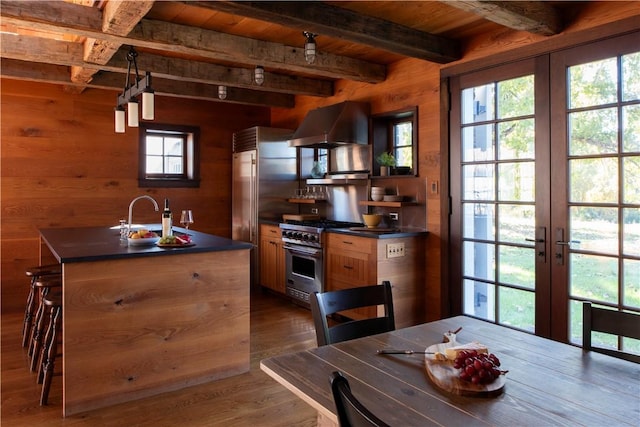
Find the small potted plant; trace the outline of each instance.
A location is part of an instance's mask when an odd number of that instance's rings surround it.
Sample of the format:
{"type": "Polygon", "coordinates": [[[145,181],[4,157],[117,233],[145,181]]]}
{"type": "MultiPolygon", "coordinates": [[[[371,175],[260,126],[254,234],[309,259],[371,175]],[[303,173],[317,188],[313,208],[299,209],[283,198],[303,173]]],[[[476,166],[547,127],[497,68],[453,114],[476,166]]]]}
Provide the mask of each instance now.
{"type": "Polygon", "coordinates": [[[376,159],[380,167],[380,176],[385,176],[389,175],[389,168],[396,166],[396,160],[393,154],[389,152],[382,152],[376,159]]]}

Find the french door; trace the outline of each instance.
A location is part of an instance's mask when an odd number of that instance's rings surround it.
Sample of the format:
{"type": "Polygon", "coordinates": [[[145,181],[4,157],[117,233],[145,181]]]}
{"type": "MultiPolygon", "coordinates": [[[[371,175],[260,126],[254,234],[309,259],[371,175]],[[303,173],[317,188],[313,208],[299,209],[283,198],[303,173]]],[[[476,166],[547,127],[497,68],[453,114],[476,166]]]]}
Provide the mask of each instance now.
{"type": "MultiPolygon", "coordinates": [[[[452,213],[450,217],[451,268],[450,276],[456,287],[453,293],[454,311],[562,341],[581,344],[582,302],[588,301],[617,310],[640,311],[640,32],[613,39],[451,78],[450,159],[452,213]]],[[[640,349],[640,342],[611,342],[611,346],[640,349]]]]}

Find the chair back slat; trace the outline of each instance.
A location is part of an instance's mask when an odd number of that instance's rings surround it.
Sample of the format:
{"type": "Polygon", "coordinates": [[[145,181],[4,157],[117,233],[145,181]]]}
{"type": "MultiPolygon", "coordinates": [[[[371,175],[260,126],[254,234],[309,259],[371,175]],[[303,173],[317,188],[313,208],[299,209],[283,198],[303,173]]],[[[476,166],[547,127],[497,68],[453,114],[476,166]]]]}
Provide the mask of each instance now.
{"type": "Polygon", "coordinates": [[[353,394],[348,381],[340,372],[336,371],[331,374],[331,386],[340,427],[388,427],[390,426],[381,420],[361,403],[353,394]]]}
{"type": "Polygon", "coordinates": [[[321,293],[315,293],[311,295],[310,300],[311,310],[315,326],[318,346],[326,345],[394,330],[395,322],[391,286],[390,281],[384,281],[381,285],[365,286],[321,293]],[[384,307],[384,315],[366,319],[353,319],[334,325],[329,326],[329,316],[348,310],[381,305],[384,307]]]}
{"type": "Polygon", "coordinates": [[[628,353],[618,350],[593,346],[591,336],[592,332],[599,332],[631,338],[640,339],[640,316],[631,313],[593,307],[590,302],[583,302],[583,349],[586,351],[593,351],[635,362],[640,364],[640,355],[628,353]]]}

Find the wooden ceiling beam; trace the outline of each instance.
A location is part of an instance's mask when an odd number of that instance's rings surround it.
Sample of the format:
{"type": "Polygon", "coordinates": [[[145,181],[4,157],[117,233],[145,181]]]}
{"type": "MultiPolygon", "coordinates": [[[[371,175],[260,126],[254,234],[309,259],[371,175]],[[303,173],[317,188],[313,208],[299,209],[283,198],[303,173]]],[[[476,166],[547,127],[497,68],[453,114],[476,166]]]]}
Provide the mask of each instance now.
{"type": "Polygon", "coordinates": [[[95,14],[82,9],[93,9],[57,1],[49,2],[38,2],[38,7],[32,7],[27,2],[13,1],[3,1],[0,13],[4,23],[35,30],[50,31],[100,39],[114,43],[132,45],[172,53],[188,55],[208,60],[247,64],[251,66],[260,65],[273,70],[283,70],[334,79],[342,79],[378,83],[386,79],[386,67],[382,65],[327,53],[320,54],[312,67],[307,64],[301,48],[243,37],[166,22],[142,19],[126,37],[102,32],[102,23],[97,23],[95,14]],[[79,20],[70,19],[79,12],[83,16],[79,20]]]}
{"type": "Polygon", "coordinates": [[[316,1],[293,2],[285,1],[185,1],[186,4],[274,23],[322,35],[341,39],[382,49],[405,56],[417,58],[438,63],[448,63],[461,58],[461,48],[457,41],[431,34],[378,18],[362,15],[353,11],[316,1]]]}
{"type": "Polygon", "coordinates": [[[542,1],[502,1],[480,0],[440,0],[444,3],[455,8],[473,13],[481,17],[509,28],[546,36],[558,34],[562,31],[564,23],[560,14],[552,5],[542,1]]]}
{"type": "MultiPolygon", "coordinates": [[[[112,1],[107,2],[102,13],[102,31],[108,33],[124,36],[126,36],[149,11],[153,5],[154,1],[144,0],[139,1],[120,1],[116,2],[112,1]]],[[[107,63],[120,47],[120,44],[95,38],[87,38],[84,42],[84,61],[97,64],[103,64],[107,63]]],[[[90,68],[71,66],[71,81],[75,83],[88,83],[97,70],[90,68]]],[[[76,92],[82,91],[82,86],[74,86],[76,92]]]]}
{"type": "MultiPolygon", "coordinates": [[[[156,94],[162,96],[205,100],[210,101],[227,102],[269,107],[291,108],[295,107],[295,99],[293,95],[235,88],[228,88],[227,98],[223,101],[218,98],[217,85],[172,80],[160,78],[154,78],[153,85],[156,94]]],[[[2,74],[4,78],[32,81],[65,85],[75,85],[69,81],[69,67],[61,65],[41,63],[36,63],[13,59],[2,59],[2,74]]],[[[123,87],[123,79],[121,73],[98,71],[93,77],[89,84],[80,84],[84,87],[120,91],[123,87]]]]}
{"type": "MultiPolygon", "coordinates": [[[[333,95],[333,83],[329,81],[266,72],[264,85],[256,86],[253,82],[253,70],[241,68],[233,68],[207,63],[145,53],[136,58],[140,71],[151,71],[154,77],[163,77],[169,79],[257,90],[261,92],[276,92],[290,94],[302,94],[313,96],[327,97],[333,95]]],[[[123,73],[127,72],[126,48],[122,48],[107,64],[94,64],[83,61],[83,47],[77,43],[47,39],[31,36],[23,36],[7,34],[0,34],[0,56],[4,58],[87,68],[123,73]]]]}

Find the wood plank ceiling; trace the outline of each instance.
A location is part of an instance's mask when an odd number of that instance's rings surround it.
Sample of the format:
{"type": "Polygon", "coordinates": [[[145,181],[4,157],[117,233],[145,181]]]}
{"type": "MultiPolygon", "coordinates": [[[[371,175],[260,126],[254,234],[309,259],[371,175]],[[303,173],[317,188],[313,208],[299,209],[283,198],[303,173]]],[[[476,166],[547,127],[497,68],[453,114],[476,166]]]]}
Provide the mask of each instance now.
{"type": "Polygon", "coordinates": [[[0,5],[0,27],[1,75],[7,78],[43,81],[64,85],[66,90],[81,93],[87,86],[122,91],[128,64],[126,55],[132,45],[138,53],[137,63],[141,73],[151,71],[153,78],[152,85],[157,94],[274,107],[294,108],[296,95],[328,97],[333,95],[334,81],[341,79],[373,83],[384,81],[388,64],[409,57],[445,64],[463,57],[465,40],[501,26],[547,36],[559,33],[586,2],[575,2],[455,0],[451,1],[286,1],[282,2],[248,1],[160,1],[71,0],[42,2],[1,0],[0,5]],[[318,50],[316,61],[312,64],[305,62],[303,30],[315,33],[318,50]],[[253,70],[259,65],[265,68],[265,82],[258,86],[253,80],[253,70]],[[218,98],[218,85],[226,86],[228,94],[224,101],[218,98]]]}

